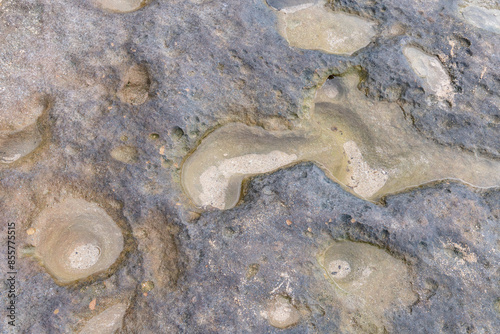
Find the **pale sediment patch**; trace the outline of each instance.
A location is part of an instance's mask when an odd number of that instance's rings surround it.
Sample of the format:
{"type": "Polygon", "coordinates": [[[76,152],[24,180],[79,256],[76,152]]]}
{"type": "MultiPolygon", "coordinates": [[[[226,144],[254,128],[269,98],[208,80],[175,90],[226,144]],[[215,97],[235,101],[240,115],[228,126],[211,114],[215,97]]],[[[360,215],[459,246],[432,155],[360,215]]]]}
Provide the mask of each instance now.
{"type": "Polygon", "coordinates": [[[344,55],[351,55],[355,52],[367,46],[376,34],[374,27],[375,23],[360,17],[340,12],[335,12],[328,9],[322,4],[312,6],[308,6],[284,10],[277,12],[278,18],[278,28],[280,33],[288,42],[292,46],[304,49],[317,50],[328,53],[344,55]]]}
{"type": "Polygon", "coordinates": [[[408,46],[404,48],[403,52],[415,74],[424,81],[424,88],[439,97],[449,97],[452,93],[452,88],[450,78],[447,72],[437,57],[429,55],[420,49],[412,46],[408,46]]]}
{"type": "Polygon", "coordinates": [[[282,296],[278,296],[273,299],[268,308],[267,317],[270,325],[274,327],[282,329],[290,327],[296,325],[300,319],[300,315],[297,309],[293,306],[288,298],[282,296]]]}
{"type": "Polygon", "coordinates": [[[77,246],[69,256],[70,266],[75,269],[87,269],[94,265],[98,261],[100,254],[100,248],[93,244],[86,244],[77,246]]]}
{"type": "Polygon", "coordinates": [[[484,7],[471,5],[466,7],[461,10],[461,12],[465,20],[466,21],[476,27],[495,33],[500,34],[500,9],[486,8],[484,7]]]}
{"type": "Polygon", "coordinates": [[[123,303],[118,303],[108,308],[104,311],[90,319],[85,325],[79,332],[79,334],[113,334],[122,327],[123,319],[127,310],[128,306],[123,303]]]}
{"type": "Polygon", "coordinates": [[[239,201],[242,179],[247,175],[269,172],[294,161],[313,161],[318,163],[330,178],[344,186],[349,191],[366,200],[377,201],[383,196],[435,181],[454,179],[482,188],[500,186],[500,162],[465,151],[437,144],[421,135],[406,117],[399,104],[385,101],[376,101],[367,97],[358,87],[360,80],[359,74],[353,72],[327,80],[317,92],[314,102],[313,114],[310,120],[303,120],[294,131],[267,131],[261,128],[234,123],[228,124],[214,131],[205,137],[200,145],[186,160],[183,165],[181,180],[184,189],[197,206],[211,206],[223,209],[231,208],[239,201]],[[281,162],[272,161],[269,152],[281,151],[281,162]],[[260,160],[271,167],[265,168],[254,160],[260,160]]]}
{"type": "Polygon", "coordinates": [[[123,13],[132,12],[137,10],[145,6],[150,0],[93,0],[94,3],[99,7],[106,10],[119,13],[123,13]]]}
{"type": "Polygon", "coordinates": [[[227,191],[232,177],[236,175],[243,176],[270,172],[297,160],[296,154],[289,154],[279,151],[273,151],[266,154],[249,154],[224,160],[217,166],[212,166],[206,169],[200,176],[200,182],[202,191],[199,198],[203,206],[210,206],[221,209],[226,208],[226,201],[227,191]]]}
{"type": "Polygon", "coordinates": [[[384,186],[390,176],[384,171],[371,168],[364,159],[358,147],[354,141],[349,141],[343,144],[344,151],[347,157],[347,186],[351,187],[359,196],[366,198],[370,198],[384,186]]]}
{"type": "Polygon", "coordinates": [[[0,110],[0,163],[10,164],[29,154],[37,148],[42,143],[42,135],[39,129],[38,120],[47,108],[47,102],[45,97],[40,95],[35,95],[28,99],[17,103],[6,110],[0,110]]]}

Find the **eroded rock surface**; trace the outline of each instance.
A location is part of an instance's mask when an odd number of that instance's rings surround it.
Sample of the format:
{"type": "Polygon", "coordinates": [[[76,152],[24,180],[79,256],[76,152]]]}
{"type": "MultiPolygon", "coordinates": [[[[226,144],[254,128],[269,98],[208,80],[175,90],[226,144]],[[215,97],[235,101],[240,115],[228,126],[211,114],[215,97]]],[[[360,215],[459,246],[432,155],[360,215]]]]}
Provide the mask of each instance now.
{"type": "MultiPolygon", "coordinates": [[[[500,153],[499,131],[500,85],[498,79],[500,34],[496,33],[497,0],[437,1],[433,0],[335,1],[261,0],[239,1],[194,0],[137,2],[98,1],[109,9],[92,0],[0,0],[0,132],[8,137],[36,124],[43,142],[34,150],[10,164],[0,163],[0,240],[8,246],[9,226],[15,225],[16,259],[16,327],[8,325],[8,293],[1,294],[0,333],[77,333],[85,328],[132,333],[494,333],[500,328],[499,245],[500,193],[497,187],[485,189],[495,181],[500,153]],[[202,210],[184,193],[182,171],[186,157],[197,154],[216,134],[240,124],[241,136],[221,135],[215,148],[234,149],[231,157],[211,148],[203,161],[216,168],[225,159],[245,157],[244,169],[252,167],[248,155],[269,160],[269,153],[277,151],[293,162],[235,184],[237,205],[227,210],[202,210]],[[338,241],[366,245],[390,254],[394,268],[403,269],[383,301],[363,284],[356,286],[372,298],[364,301],[338,288],[318,259],[338,241]],[[451,96],[439,97],[414,70],[404,53],[405,46],[417,47],[442,65],[453,88],[451,96]],[[51,212],[71,196],[85,202],[85,213],[103,223],[113,220],[111,231],[87,232],[93,218],[69,228],[80,209],[68,208],[65,220],[51,212]],[[45,252],[50,260],[42,265],[41,249],[32,240],[48,229],[37,223],[44,216],[62,228],[46,234],[60,238],[45,252]],[[112,264],[94,273],[108,253],[102,245],[118,227],[124,248],[112,264]],[[298,18],[294,33],[309,38],[289,43],[278,29],[284,18],[298,18]],[[333,43],[337,54],[323,49],[327,31],[354,38],[333,43]],[[322,20],[333,16],[359,25],[348,30],[322,20]],[[70,283],[61,283],[48,266],[69,274],[70,283]],[[440,177],[460,177],[464,182],[450,179],[413,186],[440,177]],[[313,22],[298,13],[321,12],[313,22]],[[346,72],[354,67],[359,76],[351,82],[346,72]],[[362,198],[383,196],[380,205],[362,198]],[[280,299],[276,312],[269,313],[273,301],[280,299]],[[73,281],[75,275],[85,272],[90,275],[73,281]]],[[[357,269],[344,259],[335,259],[337,280],[350,277],[357,269]]],[[[0,272],[10,272],[4,248],[0,272]]],[[[380,274],[374,269],[361,284],[380,274]]]]}

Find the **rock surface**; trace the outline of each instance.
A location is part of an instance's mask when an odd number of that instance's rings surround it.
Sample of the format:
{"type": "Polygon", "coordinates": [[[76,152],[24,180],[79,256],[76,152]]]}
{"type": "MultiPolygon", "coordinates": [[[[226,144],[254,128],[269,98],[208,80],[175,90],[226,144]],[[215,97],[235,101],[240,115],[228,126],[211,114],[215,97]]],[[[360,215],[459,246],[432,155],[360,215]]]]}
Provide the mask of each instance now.
{"type": "MultiPolygon", "coordinates": [[[[399,132],[403,123],[411,137],[471,162],[452,165],[446,171],[470,173],[478,161],[491,163],[484,176],[489,183],[500,174],[493,166],[500,164],[500,90],[496,1],[335,0],[321,3],[327,13],[341,13],[373,23],[373,37],[357,51],[335,54],[290,46],[279,30],[279,13],[289,7],[321,2],[292,0],[214,1],[210,0],[128,1],[129,9],[103,8],[119,1],[0,0],[0,134],[9,137],[30,126],[37,130],[36,145],[12,144],[24,156],[11,163],[0,163],[0,241],[7,246],[8,224],[16,225],[16,327],[9,326],[6,307],[2,307],[0,333],[66,333],[109,328],[108,332],[145,333],[495,333],[500,326],[500,190],[493,183],[481,188],[456,181],[427,182],[425,186],[389,191],[376,203],[354,196],[356,192],[333,180],[319,163],[305,162],[243,180],[240,199],[231,210],[203,209],[193,203],[181,183],[183,163],[209,132],[227,124],[242,124],[269,132],[299,132],[333,99],[348,97],[350,92],[335,84],[336,78],[354,68],[363,77],[355,89],[363,96],[349,105],[365,104],[382,113],[381,105],[392,105],[399,120],[390,119],[379,127],[353,127],[370,143],[382,138],[393,147],[407,147],[400,137],[383,138],[380,134],[399,132]],[[42,260],[37,235],[44,230],[37,222],[52,208],[58,208],[68,198],[80,199],[91,214],[102,214],[120,238],[113,244],[121,250],[95,272],[91,271],[107,251],[88,238],[68,248],[66,264],[72,269],[91,273],[60,281],[42,260]],[[382,252],[380,269],[391,264],[397,273],[396,288],[383,300],[368,294],[383,286],[376,266],[369,267],[357,288],[368,299],[364,303],[348,289],[352,281],[335,285],[321,257],[336,243],[362,244],[382,252]],[[438,97],[412,69],[403,51],[406,46],[416,46],[440,62],[453,94],[438,97]]],[[[356,140],[358,151],[347,148],[369,174],[387,170],[356,140]]],[[[357,268],[342,257],[329,261],[340,267],[347,281],[357,268]]],[[[331,145],[338,148],[337,156],[347,161],[338,130],[331,145]]],[[[8,305],[8,285],[5,276],[1,305],[8,305]]],[[[0,263],[1,273],[9,272],[5,248],[0,263]]],[[[87,234],[77,228],[66,240],[87,234]]],[[[95,231],[93,241],[111,233],[95,231]]],[[[424,156],[429,153],[428,145],[418,146],[424,156]]],[[[366,124],[351,116],[349,124],[366,124]]],[[[347,114],[336,106],[335,113],[347,114]]]]}

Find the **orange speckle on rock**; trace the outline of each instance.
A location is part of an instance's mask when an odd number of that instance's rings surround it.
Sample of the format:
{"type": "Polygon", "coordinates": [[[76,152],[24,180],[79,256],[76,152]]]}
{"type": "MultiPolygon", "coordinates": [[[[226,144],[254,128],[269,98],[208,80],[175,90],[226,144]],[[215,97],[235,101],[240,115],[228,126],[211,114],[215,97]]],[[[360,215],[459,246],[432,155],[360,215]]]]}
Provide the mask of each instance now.
{"type": "Polygon", "coordinates": [[[28,235],[33,235],[34,234],[36,230],[34,228],[30,228],[26,231],[28,235]]]}
{"type": "Polygon", "coordinates": [[[89,309],[91,310],[95,310],[96,304],[96,298],[94,298],[89,304],[89,309]]]}
{"type": "Polygon", "coordinates": [[[292,223],[290,220],[286,220],[286,224],[289,226],[293,224],[292,223]]]}
{"type": "Polygon", "coordinates": [[[55,315],[57,315],[59,313],[59,309],[55,309],[53,313],[55,315]]]}

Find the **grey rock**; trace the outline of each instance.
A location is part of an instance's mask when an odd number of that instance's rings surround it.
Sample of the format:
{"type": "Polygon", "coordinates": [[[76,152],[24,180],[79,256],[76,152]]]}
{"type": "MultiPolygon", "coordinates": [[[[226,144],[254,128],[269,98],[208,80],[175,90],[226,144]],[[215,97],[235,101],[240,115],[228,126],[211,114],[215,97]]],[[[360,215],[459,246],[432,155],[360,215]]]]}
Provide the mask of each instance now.
{"type": "MultiPolygon", "coordinates": [[[[376,40],[350,57],[293,48],[277,33],[275,11],[262,0],[238,1],[153,1],[137,11],[124,14],[105,12],[88,1],[38,0],[4,0],[0,2],[0,114],[7,115],[34,95],[48,96],[50,107],[38,122],[43,139],[39,147],[14,164],[0,164],[0,241],[6,246],[8,223],[16,222],[17,317],[15,329],[9,327],[2,307],[0,333],[77,333],[92,318],[119,302],[127,305],[121,332],[139,333],[274,333],[283,331],[270,326],[264,314],[270,300],[278,295],[290,301],[301,320],[286,333],[376,332],[386,330],[393,333],[494,333],[499,327],[500,189],[477,189],[450,181],[426,186],[386,197],[381,203],[372,203],[352,196],[324,175],[319,167],[308,162],[247,181],[241,203],[231,210],[204,212],[193,206],[183,191],[179,179],[183,160],[197,145],[206,132],[231,121],[266,127],[292,128],[310,113],[309,105],[316,88],[330,75],[339,74],[354,66],[361,67],[367,75],[360,87],[371,99],[396,101],[417,130],[437,143],[500,160],[499,122],[500,118],[499,34],[465,23],[454,1],[328,1],[328,6],[378,22],[376,40]],[[46,204],[71,196],[99,204],[121,228],[126,245],[113,270],[64,286],[58,285],[33,256],[27,232],[46,204]],[[417,301],[408,307],[386,309],[383,327],[371,321],[369,312],[357,315],[342,304],[335,286],[326,277],[316,258],[332,240],[340,239],[369,243],[384,249],[408,266],[417,301]],[[453,99],[442,101],[423,89],[401,51],[408,45],[415,45],[439,59],[452,81],[453,99]],[[144,64],[148,75],[139,103],[122,103],[118,93],[132,64],[144,64]],[[114,160],[109,152],[121,146],[136,148],[132,164],[114,160]],[[88,306],[96,298],[95,311],[88,306]]],[[[0,272],[7,273],[7,261],[1,260],[0,272]]],[[[8,300],[5,287],[1,292],[2,306],[8,300]]],[[[275,1],[275,9],[292,2],[275,1]]]]}

